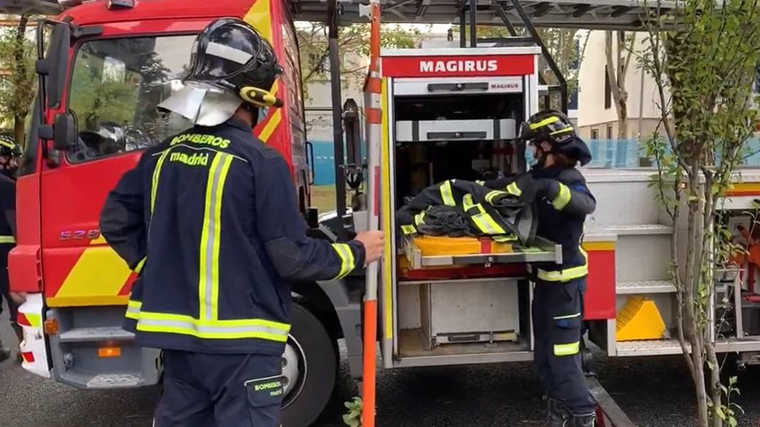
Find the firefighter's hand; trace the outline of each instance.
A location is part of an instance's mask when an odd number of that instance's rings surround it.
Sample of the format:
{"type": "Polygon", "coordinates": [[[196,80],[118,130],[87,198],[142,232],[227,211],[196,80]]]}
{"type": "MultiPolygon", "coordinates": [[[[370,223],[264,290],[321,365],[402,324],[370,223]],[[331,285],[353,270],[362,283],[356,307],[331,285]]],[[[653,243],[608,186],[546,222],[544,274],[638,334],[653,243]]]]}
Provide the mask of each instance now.
{"type": "Polygon", "coordinates": [[[354,240],[361,242],[365,249],[365,266],[369,265],[369,264],[378,260],[382,256],[384,245],[384,239],[382,231],[368,231],[364,232],[358,233],[354,240]]]}
{"type": "Polygon", "coordinates": [[[556,193],[556,189],[559,183],[555,180],[547,178],[541,178],[539,179],[534,179],[533,184],[538,198],[545,197],[549,197],[556,193]]]}

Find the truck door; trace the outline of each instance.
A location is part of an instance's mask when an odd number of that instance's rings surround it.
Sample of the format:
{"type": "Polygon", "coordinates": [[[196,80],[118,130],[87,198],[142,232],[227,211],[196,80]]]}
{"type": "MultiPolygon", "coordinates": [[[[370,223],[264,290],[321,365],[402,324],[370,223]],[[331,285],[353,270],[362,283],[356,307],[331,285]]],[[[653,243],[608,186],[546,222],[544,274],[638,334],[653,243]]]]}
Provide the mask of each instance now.
{"type": "Polygon", "coordinates": [[[75,146],[64,152],[55,152],[42,174],[41,184],[42,236],[45,294],[50,307],[124,304],[131,289],[132,273],[116,253],[107,246],[98,229],[99,214],[107,194],[125,172],[136,164],[143,150],[172,134],[190,127],[190,123],[176,116],[164,116],[156,111],[155,106],[181,87],[180,75],[188,67],[194,35],[93,39],[77,44],[72,58],[66,106],[77,123],[75,146]]]}

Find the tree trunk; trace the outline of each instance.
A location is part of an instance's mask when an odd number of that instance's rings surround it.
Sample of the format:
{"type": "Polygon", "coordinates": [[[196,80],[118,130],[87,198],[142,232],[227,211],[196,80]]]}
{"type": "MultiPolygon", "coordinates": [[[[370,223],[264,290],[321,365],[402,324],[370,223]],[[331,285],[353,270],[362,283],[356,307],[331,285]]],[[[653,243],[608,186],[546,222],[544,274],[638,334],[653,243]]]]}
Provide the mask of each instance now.
{"type": "MultiPolygon", "coordinates": [[[[14,85],[17,87],[21,85],[26,75],[26,65],[24,61],[24,54],[25,36],[29,18],[28,15],[22,15],[19,20],[17,30],[14,51],[14,58],[16,62],[16,70],[14,78],[15,80],[14,85]]],[[[14,120],[14,137],[20,145],[25,139],[25,116],[16,113],[14,120]]],[[[20,108],[27,106],[16,105],[16,111],[20,111],[20,108]]]]}
{"type": "Polygon", "coordinates": [[[608,79],[610,83],[610,87],[618,118],[618,139],[626,139],[628,135],[628,115],[627,106],[628,94],[625,87],[625,79],[630,55],[625,60],[622,55],[625,50],[625,33],[621,31],[616,33],[617,48],[613,55],[613,35],[612,31],[606,31],[605,36],[605,50],[608,79]]]}
{"type": "Polygon", "coordinates": [[[14,119],[14,138],[18,144],[25,146],[25,117],[17,116],[14,119]]]}

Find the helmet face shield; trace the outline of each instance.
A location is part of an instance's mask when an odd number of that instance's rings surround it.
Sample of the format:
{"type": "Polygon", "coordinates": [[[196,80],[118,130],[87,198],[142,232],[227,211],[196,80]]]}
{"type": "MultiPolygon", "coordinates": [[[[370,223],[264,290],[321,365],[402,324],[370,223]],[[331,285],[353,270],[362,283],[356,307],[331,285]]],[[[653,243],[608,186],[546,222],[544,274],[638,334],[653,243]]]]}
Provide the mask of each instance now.
{"type": "Polygon", "coordinates": [[[530,141],[535,135],[535,134],[530,128],[530,124],[526,122],[523,122],[520,127],[518,134],[518,140],[525,141],[530,141]]]}

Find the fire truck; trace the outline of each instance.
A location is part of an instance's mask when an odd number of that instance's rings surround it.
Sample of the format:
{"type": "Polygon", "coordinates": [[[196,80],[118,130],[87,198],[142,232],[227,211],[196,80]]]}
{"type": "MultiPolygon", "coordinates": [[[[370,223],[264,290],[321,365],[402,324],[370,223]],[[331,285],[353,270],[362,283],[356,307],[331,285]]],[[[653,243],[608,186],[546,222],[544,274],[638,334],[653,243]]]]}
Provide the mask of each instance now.
{"type": "MultiPolygon", "coordinates": [[[[375,349],[378,343],[384,369],[523,361],[531,361],[533,345],[530,305],[532,290],[525,267],[532,262],[561,262],[561,247],[542,238],[527,246],[514,244],[502,252],[486,241],[473,250],[439,248],[433,253],[398,231],[395,214],[407,198],[431,183],[468,176],[475,170],[498,170],[517,174],[526,171],[525,147],[515,141],[518,124],[552,102],[567,106],[567,87],[534,25],[596,29],[638,29],[643,8],[627,1],[609,0],[598,2],[436,1],[373,3],[371,19],[389,22],[458,23],[459,39],[442,48],[379,51],[376,34],[363,109],[355,101],[342,102],[337,25],[366,21],[366,6],[353,1],[285,0],[219,0],[211,3],[179,0],[114,0],[61,3],[71,5],[56,18],[39,21],[39,88],[18,184],[18,244],[9,259],[12,290],[25,298],[18,318],[25,334],[21,349],[27,371],[83,390],[150,386],[159,383],[161,368],[158,350],[135,347],[132,335],[120,328],[135,275],[105,242],[97,228],[102,202],[124,172],[136,164],[142,149],[190,126],[178,117],[160,115],[154,107],[182,86],[181,78],[188,65],[194,38],[212,19],[234,15],[251,23],[273,44],[284,71],[274,88],[284,107],[262,110],[254,133],[288,160],[301,209],[315,237],[338,241],[366,229],[383,229],[388,243],[381,264],[339,281],[295,284],[292,328],[282,362],[285,382],[284,426],[309,426],[325,408],[334,387],[340,356],[338,341],[343,339],[352,376],[373,386],[375,349]],[[294,19],[329,23],[337,195],[335,212],[321,215],[310,207],[313,155],[305,132],[303,93],[294,19]],[[505,25],[512,36],[498,39],[477,38],[478,25],[505,25]],[[544,63],[556,74],[559,85],[549,86],[539,75],[544,63]]],[[[668,223],[649,184],[654,170],[583,170],[599,205],[588,219],[583,246],[588,253],[589,273],[585,307],[588,338],[610,357],[681,354],[681,346],[674,338],[677,297],[669,278],[670,235],[679,224],[668,223]]],[[[757,363],[760,352],[760,320],[755,295],[753,261],[750,257],[718,275],[721,297],[713,295],[719,352],[739,354],[740,363],[757,363]]],[[[747,171],[725,199],[725,217],[737,229],[752,229],[746,218],[760,192],[760,173],[747,171]]]]}

